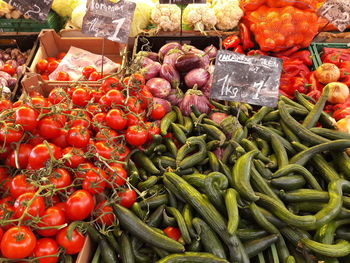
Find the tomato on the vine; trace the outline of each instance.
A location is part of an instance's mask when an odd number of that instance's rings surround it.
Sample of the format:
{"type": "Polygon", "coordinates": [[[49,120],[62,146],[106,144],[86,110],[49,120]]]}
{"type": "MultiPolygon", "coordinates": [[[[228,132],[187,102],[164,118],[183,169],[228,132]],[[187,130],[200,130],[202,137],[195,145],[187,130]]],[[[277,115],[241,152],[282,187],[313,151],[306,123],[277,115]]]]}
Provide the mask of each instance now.
{"type": "Polygon", "coordinates": [[[52,117],[45,117],[41,119],[40,120],[38,124],[38,131],[41,136],[46,139],[51,139],[59,136],[61,132],[60,131],[60,130],[63,126],[60,122],[56,120],[52,117]]]}
{"type": "Polygon", "coordinates": [[[131,86],[138,85],[145,85],[145,79],[143,75],[138,73],[134,73],[136,74],[132,74],[132,75],[125,78],[124,79],[123,81],[125,85],[131,86]]]}
{"type": "Polygon", "coordinates": [[[59,245],[65,249],[65,253],[71,255],[79,253],[83,247],[85,239],[85,237],[75,229],[72,232],[72,237],[70,240],[67,235],[68,226],[60,230],[58,234],[56,236],[56,240],[59,245]]]}
{"type": "Polygon", "coordinates": [[[166,112],[166,110],[164,106],[160,104],[155,104],[152,109],[150,115],[153,120],[160,120],[165,116],[166,112]]]}
{"type": "Polygon", "coordinates": [[[82,74],[87,80],[93,72],[96,72],[96,69],[94,67],[90,66],[85,66],[87,67],[84,67],[82,71],[82,74]]]}
{"type": "Polygon", "coordinates": [[[27,211],[28,215],[23,216],[25,220],[26,220],[30,219],[29,215],[33,216],[36,217],[40,217],[44,214],[45,210],[45,205],[44,198],[41,196],[35,196],[35,193],[34,193],[28,192],[30,193],[25,193],[17,197],[14,204],[15,212],[14,214],[15,218],[20,218],[24,213],[27,208],[28,204],[28,202],[32,202],[27,211]],[[34,199],[33,201],[31,200],[34,199]]]}
{"type": "Polygon", "coordinates": [[[47,68],[47,72],[50,74],[56,70],[59,64],[60,63],[56,60],[54,60],[49,62],[48,63],[47,68]]]}
{"type": "Polygon", "coordinates": [[[151,102],[152,102],[153,96],[151,92],[149,91],[148,87],[144,85],[143,87],[142,85],[141,91],[137,94],[135,94],[136,96],[140,101],[141,107],[142,109],[146,109],[151,102]]]}
{"type": "Polygon", "coordinates": [[[63,168],[55,168],[49,176],[49,180],[51,184],[52,184],[57,188],[63,188],[69,186],[72,182],[70,173],[65,169],[63,168]]]}
{"type": "Polygon", "coordinates": [[[33,146],[29,144],[20,144],[17,152],[14,150],[11,151],[5,161],[6,165],[10,166],[14,168],[20,169],[24,169],[27,167],[28,163],[28,159],[31,152],[33,148],[33,146]],[[16,153],[17,155],[17,165],[16,162],[16,153]],[[17,166],[18,163],[18,168],[17,166]]]}
{"type": "Polygon", "coordinates": [[[104,92],[100,90],[98,90],[92,89],[90,92],[91,98],[93,98],[93,102],[96,103],[98,103],[101,98],[104,94],[104,92]]]}
{"type": "Polygon", "coordinates": [[[94,200],[92,196],[88,191],[84,190],[77,190],[67,199],[66,204],[66,215],[68,219],[73,220],[83,220],[89,216],[93,210],[94,206],[94,200]]]}
{"type": "Polygon", "coordinates": [[[123,89],[123,85],[120,82],[119,78],[115,77],[110,77],[104,80],[103,81],[101,87],[102,91],[107,92],[112,89],[122,90],[123,89]]]}
{"type": "Polygon", "coordinates": [[[59,136],[52,139],[49,141],[56,145],[62,148],[64,148],[68,146],[68,143],[66,138],[67,138],[68,131],[66,129],[62,128],[60,131],[60,132],[59,136]]]}
{"type": "Polygon", "coordinates": [[[126,106],[129,111],[137,114],[141,113],[143,111],[141,105],[140,101],[139,101],[134,97],[129,97],[128,101],[126,102],[126,106]]]}
{"type": "Polygon", "coordinates": [[[130,145],[136,146],[140,146],[146,143],[148,137],[148,133],[146,129],[140,126],[136,125],[135,126],[131,126],[127,129],[125,137],[127,141],[130,145]]]}
{"type": "Polygon", "coordinates": [[[127,125],[128,127],[140,124],[140,123],[144,122],[145,118],[144,117],[142,113],[142,115],[140,114],[136,115],[136,114],[129,113],[128,115],[127,113],[127,125]]]}
{"type": "Polygon", "coordinates": [[[67,139],[68,144],[71,146],[79,148],[83,148],[87,146],[89,143],[90,138],[90,134],[88,130],[84,127],[80,126],[75,126],[77,127],[73,127],[68,130],[67,139]]]}
{"type": "Polygon", "coordinates": [[[75,168],[79,166],[81,164],[85,162],[84,152],[82,149],[71,147],[67,147],[62,150],[63,158],[65,158],[66,159],[64,164],[69,167],[71,168],[75,168]]]}
{"type": "Polygon", "coordinates": [[[112,106],[117,107],[115,106],[123,105],[125,98],[123,94],[120,90],[114,89],[112,89],[108,91],[105,96],[106,96],[106,98],[109,103],[108,107],[109,106],[112,106]]]}
{"type": "Polygon", "coordinates": [[[125,191],[117,193],[120,199],[120,205],[126,207],[126,208],[130,208],[135,202],[137,198],[137,195],[135,191],[131,189],[126,189],[125,191]]]}
{"type": "Polygon", "coordinates": [[[12,65],[8,64],[4,64],[1,70],[7,73],[12,76],[15,74],[16,70],[12,65]]]}
{"type": "Polygon", "coordinates": [[[36,245],[33,252],[34,257],[35,257],[39,258],[37,262],[40,263],[54,263],[58,262],[59,257],[58,255],[59,249],[58,245],[56,241],[50,238],[42,238],[38,240],[37,239],[36,245]]]}
{"type": "Polygon", "coordinates": [[[73,104],[78,106],[82,107],[86,106],[89,101],[90,101],[91,97],[90,92],[85,88],[78,88],[73,92],[72,96],[72,100],[73,104]]]}
{"type": "Polygon", "coordinates": [[[0,112],[1,112],[6,109],[11,109],[12,105],[11,101],[5,99],[1,99],[0,102],[0,112]]]}
{"type": "Polygon", "coordinates": [[[106,174],[102,169],[98,168],[96,168],[89,170],[85,175],[84,182],[83,180],[82,187],[83,189],[93,194],[101,193],[105,188],[106,187],[106,183],[105,179],[107,178],[106,174]]]}
{"type": "Polygon", "coordinates": [[[15,112],[15,123],[21,125],[25,131],[31,131],[35,130],[38,124],[38,122],[37,117],[38,119],[38,112],[33,109],[29,107],[21,106],[23,107],[18,107],[15,112]]]}
{"type": "Polygon", "coordinates": [[[106,121],[107,125],[111,128],[119,131],[122,130],[126,127],[127,123],[127,119],[126,119],[124,114],[123,111],[122,111],[118,109],[113,109],[109,111],[106,116],[106,121]]]}
{"type": "Polygon", "coordinates": [[[166,235],[170,238],[176,241],[181,237],[181,233],[179,229],[174,227],[168,226],[170,227],[168,227],[163,230],[166,235]]]}
{"type": "Polygon", "coordinates": [[[84,163],[78,165],[78,169],[75,172],[76,178],[83,179],[84,179],[87,172],[88,171],[91,169],[93,169],[95,167],[92,163],[88,162],[84,162],[84,163]]]}
{"type": "Polygon", "coordinates": [[[36,238],[32,231],[28,227],[24,226],[16,226],[11,228],[5,232],[1,241],[1,252],[4,257],[11,259],[22,259],[27,257],[32,254],[37,242],[36,238]]]}
{"type": "MultiPolygon", "coordinates": [[[[49,161],[51,157],[50,154],[49,150],[45,144],[37,144],[32,150],[29,156],[28,161],[28,165],[33,169],[39,169],[45,166],[47,161],[49,161]]],[[[53,144],[49,143],[48,146],[49,146],[54,158],[57,160],[60,159],[62,152],[61,154],[61,149],[57,146],[53,144]]]]}
{"type": "Polygon", "coordinates": [[[0,141],[9,144],[20,141],[20,140],[24,134],[23,128],[19,125],[17,125],[13,123],[5,123],[1,125],[0,130],[0,141]]]}
{"type": "Polygon", "coordinates": [[[70,77],[68,73],[63,71],[61,71],[57,73],[56,80],[59,81],[70,81],[70,77]]]}
{"type": "Polygon", "coordinates": [[[159,125],[158,125],[154,122],[146,122],[145,124],[147,128],[148,134],[148,141],[150,141],[150,143],[153,139],[153,135],[159,135],[160,133],[160,129],[159,125]]]}
{"type": "Polygon", "coordinates": [[[104,128],[97,132],[95,139],[98,142],[103,141],[107,141],[112,142],[116,141],[118,134],[117,132],[111,129],[107,128],[104,128]]]}
{"type": "Polygon", "coordinates": [[[91,73],[88,79],[90,81],[96,81],[101,79],[102,78],[102,74],[99,72],[95,71],[91,73]]]}
{"type": "Polygon", "coordinates": [[[65,213],[58,207],[54,206],[46,209],[39,223],[38,224],[38,229],[36,230],[39,235],[47,237],[56,235],[57,234],[59,230],[58,231],[57,227],[63,225],[65,222],[65,213]],[[52,228],[47,228],[49,227],[54,227],[52,228]],[[39,229],[41,228],[46,228],[44,229],[39,229]]]}
{"type": "MultiPolygon", "coordinates": [[[[108,181],[116,188],[122,186],[126,183],[127,175],[127,173],[123,167],[119,164],[110,164],[108,168],[105,169],[108,179],[108,181]]],[[[107,184],[107,187],[111,188],[111,185],[107,184]]]]}
{"type": "Polygon", "coordinates": [[[103,112],[95,114],[92,120],[93,120],[93,122],[94,130],[97,131],[103,126],[107,124],[106,122],[106,118],[107,114],[103,112]]]}
{"type": "Polygon", "coordinates": [[[39,73],[44,73],[47,69],[48,65],[48,61],[45,59],[40,59],[36,65],[36,68],[39,73]]]}
{"type": "Polygon", "coordinates": [[[114,223],[116,219],[114,214],[113,212],[113,208],[106,203],[106,201],[102,201],[98,203],[95,209],[97,221],[98,223],[106,226],[110,226],[114,223]]]}
{"type": "Polygon", "coordinates": [[[130,153],[130,149],[125,145],[119,144],[117,144],[115,148],[117,156],[118,156],[118,160],[120,161],[124,161],[129,154],[130,153]]]}

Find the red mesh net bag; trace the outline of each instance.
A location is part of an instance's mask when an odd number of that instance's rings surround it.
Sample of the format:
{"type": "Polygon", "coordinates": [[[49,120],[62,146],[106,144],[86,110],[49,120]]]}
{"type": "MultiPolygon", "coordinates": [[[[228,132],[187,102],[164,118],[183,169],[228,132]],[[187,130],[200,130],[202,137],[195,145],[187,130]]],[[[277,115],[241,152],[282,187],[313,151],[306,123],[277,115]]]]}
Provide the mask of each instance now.
{"type": "Polygon", "coordinates": [[[277,52],[285,50],[295,46],[302,48],[309,46],[318,31],[318,17],[315,12],[317,4],[317,1],[311,0],[301,0],[297,1],[289,0],[254,0],[248,1],[246,0],[241,3],[243,8],[246,10],[244,20],[254,35],[257,42],[260,46],[261,50],[277,52]]]}

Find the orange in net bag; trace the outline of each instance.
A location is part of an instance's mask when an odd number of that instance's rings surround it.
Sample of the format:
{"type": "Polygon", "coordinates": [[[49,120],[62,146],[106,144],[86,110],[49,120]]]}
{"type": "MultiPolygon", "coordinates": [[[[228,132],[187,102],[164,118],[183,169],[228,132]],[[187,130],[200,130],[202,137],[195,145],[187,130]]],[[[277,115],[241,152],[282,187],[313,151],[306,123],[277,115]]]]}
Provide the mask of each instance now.
{"type": "Polygon", "coordinates": [[[305,10],[316,10],[319,3],[324,1],[326,0],[240,0],[240,7],[245,11],[253,11],[259,8],[260,6],[265,5],[269,7],[278,8],[289,6],[293,6],[300,9],[305,10]]]}
{"type": "Polygon", "coordinates": [[[270,51],[277,52],[285,50],[295,46],[302,48],[309,46],[318,31],[318,17],[314,11],[298,9],[292,6],[288,6],[281,8],[273,8],[263,5],[254,11],[247,12],[244,18],[255,37],[256,42],[259,44],[262,51],[270,51]]]}

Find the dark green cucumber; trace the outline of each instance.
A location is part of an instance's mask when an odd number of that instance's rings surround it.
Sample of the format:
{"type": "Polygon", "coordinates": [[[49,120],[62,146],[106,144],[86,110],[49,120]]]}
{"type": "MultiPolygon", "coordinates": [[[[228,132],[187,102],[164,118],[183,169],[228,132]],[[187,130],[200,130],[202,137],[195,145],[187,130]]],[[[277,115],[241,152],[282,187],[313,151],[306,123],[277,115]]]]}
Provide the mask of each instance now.
{"type": "Polygon", "coordinates": [[[278,239],[278,235],[277,234],[273,234],[271,235],[254,240],[248,242],[244,244],[245,249],[249,257],[250,258],[254,257],[268,248],[271,247],[272,244],[276,243],[278,239]]]}
{"type": "Polygon", "coordinates": [[[160,126],[161,135],[164,136],[166,135],[171,124],[172,123],[174,123],[177,119],[177,115],[175,111],[170,111],[172,112],[167,113],[161,121],[160,126]]]}
{"type": "Polygon", "coordinates": [[[131,243],[127,234],[123,232],[121,235],[120,239],[121,249],[120,253],[121,257],[122,263],[133,263],[135,262],[134,255],[132,250],[131,243]]]}
{"type": "Polygon", "coordinates": [[[148,172],[152,174],[158,175],[160,172],[150,159],[142,152],[140,151],[138,151],[133,154],[133,157],[138,165],[148,172]]]}
{"type": "Polygon", "coordinates": [[[168,256],[157,261],[156,263],[183,263],[187,262],[196,263],[230,263],[226,259],[222,259],[215,256],[209,253],[188,252],[186,252],[182,254],[172,254],[168,256]]]}

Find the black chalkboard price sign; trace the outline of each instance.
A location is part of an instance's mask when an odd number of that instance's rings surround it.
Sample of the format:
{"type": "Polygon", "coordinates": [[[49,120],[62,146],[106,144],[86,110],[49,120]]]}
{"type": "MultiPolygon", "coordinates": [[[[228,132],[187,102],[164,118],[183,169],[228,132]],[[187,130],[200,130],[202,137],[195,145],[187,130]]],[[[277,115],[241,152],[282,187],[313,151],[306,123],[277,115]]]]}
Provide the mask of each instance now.
{"type": "Polygon", "coordinates": [[[226,50],[220,50],[217,55],[213,79],[213,84],[211,94],[211,98],[216,99],[248,103],[256,105],[275,107],[277,104],[278,99],[280,78],[282,70],[282,60],[277,58],[266,56],[246,56],[242,54],[233,52],[226,50]]]}
{"type": "Polygon", "coordinates": [[[33,19],[38,21],[43,22],[47,19],[48,14],[51,8],[53,1],[54,0],[3,0],[7,3],[23,13],[24,15],[28,15],[29,16],[33,19]]]}
{"type": "Polygon", "coordinates": [[[347,27],[350,23],[350,1],[348,0],[327,0],[321,7],[318,11],[318,14],[323,17],[327,19],[330,23],[337,27],[339,30],[343,32],[347,27]]]}
{"type": "Polygon", "coordinates": [[[131,23],[136,6],[135,2],[130,2],[125,0],[121,0],[116,3],[114,3],[108,0],[88,0],[87,7],[87,11],[85,17],[84,15],[82,30],[83,33],[97,37],[105,38],[116,42],[123,43],[127,43],[129,35],[131,23]]]}
{"type": "Polygon", "coordinates": [[[194,4],[206,4],[206,0],[159,0],[159,3],[162,4],[177,4],[181,5],[194,4]]]}

